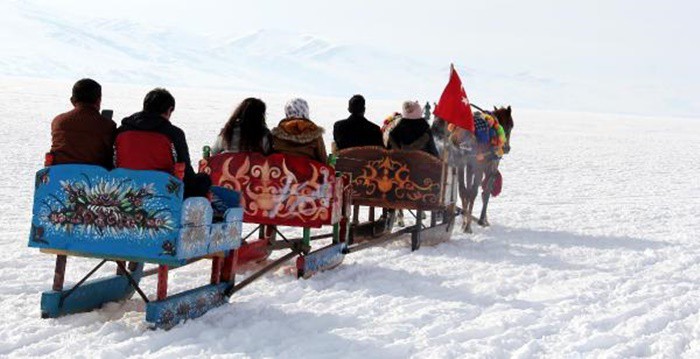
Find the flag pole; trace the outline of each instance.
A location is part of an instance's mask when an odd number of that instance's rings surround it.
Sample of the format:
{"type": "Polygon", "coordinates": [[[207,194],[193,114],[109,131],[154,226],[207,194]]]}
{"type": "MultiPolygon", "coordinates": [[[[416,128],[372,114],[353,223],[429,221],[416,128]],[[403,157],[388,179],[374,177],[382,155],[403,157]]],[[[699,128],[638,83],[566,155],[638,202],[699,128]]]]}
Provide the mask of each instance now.
{"type": "Polygon", "coordinates": [[[484,113],[486,113],[488,112],[484,110],[478,106],[474,104],[470,103],[470,107],[471,106],[484,113]]]}

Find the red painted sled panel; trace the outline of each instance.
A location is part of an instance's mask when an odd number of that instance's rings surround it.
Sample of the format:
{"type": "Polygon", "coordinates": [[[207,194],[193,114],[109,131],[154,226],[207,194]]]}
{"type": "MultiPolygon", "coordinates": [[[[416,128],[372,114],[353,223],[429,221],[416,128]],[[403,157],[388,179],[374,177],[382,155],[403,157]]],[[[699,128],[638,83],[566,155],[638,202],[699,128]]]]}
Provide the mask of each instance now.
{"type": "Polygon", "coordinates": [[[214,185],[228,188],[240,191],[245,222],[274,225],[312,227],[333,224],[339,221],[342,202],[342,183],[340,178],[336,178],[334,168],[300,156],[280,154],[264,155],[256,153],[224,153],[200,161],[200,171],[209,174],[214,185]]]}

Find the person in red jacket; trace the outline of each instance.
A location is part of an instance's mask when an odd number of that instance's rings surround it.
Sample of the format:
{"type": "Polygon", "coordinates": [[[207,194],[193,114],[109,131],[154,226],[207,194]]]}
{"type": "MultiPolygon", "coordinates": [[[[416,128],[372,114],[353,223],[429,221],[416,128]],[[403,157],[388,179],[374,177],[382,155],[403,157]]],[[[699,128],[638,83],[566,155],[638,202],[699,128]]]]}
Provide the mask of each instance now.
{"type": "Polygon", "coordinates": [[[101,85],[92,79],[85,78],[78,81],[74,84],[70,100],[74,108],[70,111],[56,116],[52,122],[51,127],[52,142],[50,151],[53,156],[52,165],[65,164],[91,164],[98,165],[108,168],[112,167],[113,142],[117,125],[111,120],[100,115],[101,95],[101,85]]]}
{"type": "Polygon", "coordinates": [[[206,174],[195,174],[189,156],[189,151],[184,132],[170,121],[175,108],[175,99],[165,88],[155,88],[144,97],[143,110],[123,119],[121,125],[117,130],[117,136],[115,142],[115,167],[141,170],[158,170],[175,174],[175,163],[183,163],[185,167],[183,181],[185,185],[184,197],[199,196],[206,196],[212,181],[206,174]]]}

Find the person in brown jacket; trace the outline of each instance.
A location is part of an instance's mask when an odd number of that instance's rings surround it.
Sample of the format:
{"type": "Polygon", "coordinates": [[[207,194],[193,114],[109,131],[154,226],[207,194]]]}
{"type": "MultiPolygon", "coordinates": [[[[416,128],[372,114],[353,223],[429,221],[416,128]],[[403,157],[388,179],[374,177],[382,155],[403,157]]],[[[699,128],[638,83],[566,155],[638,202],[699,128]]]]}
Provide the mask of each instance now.
{"type": "Polygon", "coordinates": [[[285,112],[286,118],[281,121],[271,132],[273,138],[272,143],[273,150],[276,152],[304,156],[323,163],[327,162],[327,155],[325,145],[323,138],[324,129],[318,126],[309,119],[309,109],[308,104],[304,99],[297,98],[289,101],[285,106],[285,112]]]}
{"type": "Polygon", "coordinates": [[[110,119],[105,118],[100,114],[101,96],[101,87],[95,80],[85,78],[76,82],[72,89],[72,96],[70,100],[74,107],[71,111],[56,116],[52,122],[51,126],[52,142],[50,151],[53,155],[53,164],[90,164],[99,165],[108,168],[112,168],[113,146],[116,128],[116,124],[110,119]]]}

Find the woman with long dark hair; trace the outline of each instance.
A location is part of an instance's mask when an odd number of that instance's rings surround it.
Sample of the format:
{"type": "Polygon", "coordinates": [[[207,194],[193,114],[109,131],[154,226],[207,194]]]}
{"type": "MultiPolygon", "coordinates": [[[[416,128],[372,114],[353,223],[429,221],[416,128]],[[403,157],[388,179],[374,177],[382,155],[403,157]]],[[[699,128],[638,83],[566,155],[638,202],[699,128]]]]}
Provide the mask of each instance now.
{"type": "Polygon", "coordinates": [[[266,113],[266,105],[262,100],[255,98],[245,98],[234,111],[218,136],[216,141],[212,147],[212,155],[224,152],[256,152],[267,154],[271,152],[271,148],[270,131],[267,126],[265,121],[266,113]]]}

